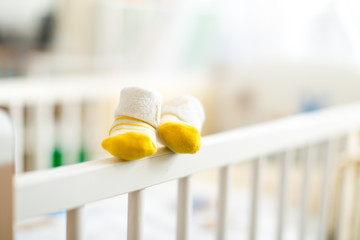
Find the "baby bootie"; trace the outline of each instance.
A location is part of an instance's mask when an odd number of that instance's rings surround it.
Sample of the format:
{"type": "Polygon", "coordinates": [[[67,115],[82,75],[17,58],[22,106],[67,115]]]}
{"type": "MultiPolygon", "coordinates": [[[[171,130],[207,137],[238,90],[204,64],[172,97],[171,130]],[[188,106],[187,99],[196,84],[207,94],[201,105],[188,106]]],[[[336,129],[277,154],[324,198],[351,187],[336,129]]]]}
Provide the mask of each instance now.
{"type": "Polygon", "coordinates": [[[142,158],[153,154],[157,151],[156,138],[156,129],[159,125],[160,113],[160,95],[157,93],[148,89],[139,87],[128,87],[121,91],[119,104],[114,114],[115,119],[109,131],[109,137],[103,140],[102,147],[114,156],[121,159],[128,160],[133,160],[142,158]]]}
{"type": "Polygon", "coordinates": [[[205,119],[205,116],[202,104],[194,97],[183,95],[167,103],[162,106],[159,130],[159,135],[167,146],[173,151],[177,153],[187,153],[194,154],[200,149],[201,143],[201,139],[200,134],[203,123],[205,119]]]}

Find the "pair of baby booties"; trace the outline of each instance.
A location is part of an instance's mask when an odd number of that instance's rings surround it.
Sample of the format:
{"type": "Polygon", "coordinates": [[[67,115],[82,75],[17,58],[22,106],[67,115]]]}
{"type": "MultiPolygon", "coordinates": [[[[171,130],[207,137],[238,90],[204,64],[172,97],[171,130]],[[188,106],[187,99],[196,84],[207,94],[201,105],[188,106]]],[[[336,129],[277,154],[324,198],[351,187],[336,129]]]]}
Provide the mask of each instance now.
{"type": "Polygon", "coordinates": [[[114,116],[115,119],[109,131],[109,137],[105,138],[102,143],[102,147],[115,157],[125,160],[134,160],[153,155],[157,150],[157,139],[159,139],[174,152],[194,154],[200,149],[201,143],[200,133],[205,117],[203,106],[196,98],[186,95],[180,96],[162,105],[161,104],[161,95],[155,91],[146,88],[138,87],[128,87],[121,90],[119,104],[115,111],[114,116]]]}

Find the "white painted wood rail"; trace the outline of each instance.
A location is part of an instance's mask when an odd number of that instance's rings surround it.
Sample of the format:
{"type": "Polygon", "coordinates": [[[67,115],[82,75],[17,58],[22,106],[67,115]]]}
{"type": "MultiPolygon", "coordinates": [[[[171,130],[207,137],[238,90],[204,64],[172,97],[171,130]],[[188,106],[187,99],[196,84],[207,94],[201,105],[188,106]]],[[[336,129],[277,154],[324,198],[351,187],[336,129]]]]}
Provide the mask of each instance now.
{"type": "Polygon", "coordinates": [[[14,142],[13,129],[10,120],[6,114],[2,111],[0,111],[0,193],[0,239],[9,240],[13,239],[13,185],[14,163],[14,142]]]}
{"type": "MultiPolygon", "coordinates": [[[[285,205],[286,196],[287,192],[285,182],[289,175],[289,163],[294,157],[293,150],[327,142],[327,155],[325,159],[324,176],[326,183],[322,193],[322,203],[326,206],[321,208],[321,226],[318,232],[321,238],[325,238],[327,229],[326,219],[328,215],[326,197],[329,193],[330,175],[332,168],[334,147],[331,140],[344,136],[351,131],[358,131],[360,127],[360,103],[348,105],[312,113],[295,116],[284,119],[212,135],[203,138],[203,145],[200,151],[194,155],[185,155],[175,154],[161,147],[156,155],[135,161],[127,162],[112,158],[101,159],[69,166],[27,173],[15,177],[15,201],[16,219],[22,219],[64,210],[70,210],[68,221],[74,221],[73,225],[79,224],[79,213],[77,208],[89,203],[119,195],[129,193],[128,240],[141,239],[142,190],[151,186],[179,178],[178,239],[191,239],[191,233],[188,225],[191,220],[191,200],[190,181],[191,175],[208,169],[221,168],[220,186],[226,188],[219,192],[224,195],[220,200],[219,207],[225,211],[228,192],[228,167],[235,163],[247,160],[254,159],[254,174],[252,215],[250,239],[257,239],[258,213],[259,209],[258,205],[261,188],[260,189],[262,171],[261,164],[271,154],[286,153],[283,160],[279,198],[280,203],[285,205]]],[[[226,213],[219,214],[218,239],[226,239],[226,213]]],[[[286,207],[280,205],[278,218],[280,224],[277,235],[278,239],[282,239],[282,225],[285,221],[286,207]]],[[[68,239],[80,239],[78,230],[70,227],[72,236],[68,239]]],[[[306,209],[308,201],[306,197],[302,199],[302,209],[306,209]]],[[[304,172],[304,178],[308,173],[309,163],[305,161],[304,172]]],[[[302,192],[307,193],[308,184],[305,180],[302,192]]],[[[300,229],[307,229],[301,220],[300,229]]],[[[312,152],[309,152],[308,161],[312,158],[312,152]]]]}

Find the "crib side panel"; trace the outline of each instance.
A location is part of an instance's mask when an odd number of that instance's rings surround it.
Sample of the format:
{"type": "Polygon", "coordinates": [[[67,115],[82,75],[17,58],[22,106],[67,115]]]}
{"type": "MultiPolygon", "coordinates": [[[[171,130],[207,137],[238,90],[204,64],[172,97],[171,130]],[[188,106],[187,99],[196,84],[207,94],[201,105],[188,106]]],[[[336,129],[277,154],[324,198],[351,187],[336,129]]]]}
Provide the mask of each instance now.
{"type": "Polygon", "coordinates": [[[352,129],[360,129],[360,103],[348,106],[330,109],[311,114],[297,116],[245,128],[217,134],[204,138],[202,149],[195,155],[187,155],[173,154],[163,148],[158,150],[158,153],[151,157],[131,162],[120,161],[114,158],[104,159],[43,171],[23,174],[16,178],[16,219],[22,219],[81,206],[88,203],[135,191],[168,181],[181,178],[209,169],[218,168],[261,156],[266,156],[273,153],[334,138],[352,129]],[[91,187],[91,192],[83,190],[91,187]],[[65,200],[62,196],[68,196],[65,200]],[[79,192],[83,194],[73,194],[79,192]]]}

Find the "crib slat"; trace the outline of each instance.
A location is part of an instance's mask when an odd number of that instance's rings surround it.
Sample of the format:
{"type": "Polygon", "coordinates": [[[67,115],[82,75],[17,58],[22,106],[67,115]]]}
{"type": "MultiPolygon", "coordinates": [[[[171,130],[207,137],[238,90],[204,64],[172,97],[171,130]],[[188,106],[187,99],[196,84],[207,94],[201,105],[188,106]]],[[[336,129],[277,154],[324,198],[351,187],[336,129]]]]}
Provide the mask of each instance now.
{"type": "Polygon", "coordinates": [[[307,147],[306,152],[303,156],[305,157],[302,159],[303,163],[303,182],[301,194],[300,217],[299,239],[302,240],[306,238],[307,228],[307,224],[309,196],[310,195],[309,190],[309,186],[311,174],[311,166],[315,159],[316,147],[311,145],[307,147]]]}
{"type": "Polygon", "coordinates": [[[14,204],[14,185],[13,181],[14,159],[14,136],[12,132],[13,128],[9,118],[4,112],[0,110],[0,193],[0,239],[13,240],[14,204]]]}
{"type": "Polygon", "coordinates": [[[354,187],[355,191],[354,193],[355,197],[354,206],[354,218],[353,229],[352,233],[353,239],[359,239],[359,238],[360,232],[359,234],[360,226],[360,212],[359,214],[360,208],[360,203],[359,205],[360,197],[360,189],[359,191],[360,185],[360,172],[359,168],[356,168],[355,171],[355,178],[354,187]]]}
{"type": "Polygon", "coordinates": [[[350,169],[347,168],[346,167],[341,175],[339,194],[339,200],[337,210],[336,229],[336,235],[335,239],[338,240],[345,239],[349,239],[346,234],[348,234],[345,229],[347,228],[346,220],[349,218],[348,213],[349,194],[352,190],[353,189],[349,189],[349,185],[350,179],[352,173],[350,169]]]}
{"type": "Polygon", "coordinates": [[[12,119],[15,126],[15,171],[16,173],[20,173],[24,171],[24,106],[21,102],[18,102],[10,104],[10,114],[12,119]]]}
{"type": "Polygon", "coordinates": [[[185,240],[190,239],[190,231],[191,211],[192,208],[191,203],[191,177],[190,176],[186,177],[185,177],[178,180],[178,197],[177,218],[177,240],[185,240]]]}
{"type": "Polygon", "coordinates": [[[69,102],[65,100],[61,104],[61,115],[59,125],[60,129],[59,136],[57,136],[57,140],[58,140],[60,144],[60,148],[63,149],[62,153],[64,157],[62,165],[75,164],[78,160],[79,150],[81,147],[81,130],[82,122],[81,124],[82,114],[82,110],[80,102],[69,102]]]}
{"type": "MultiPolygon", "coordinates": [[[[0,188],[1,192],[0,197],[0,239],[13,239],[13,190],[12,186],[13,184],[12,180],[13,172],[13,164],[5,164],[7,165],[0,164],[0,188]]],[[[0,161],[1,163],[1,158],[0,161]]]]}
{"type": "Polygon", "coordinates": [[[46,160],[46,156],[44,156],[44,141],[45,143],[44,136],[44,131],[43,127],[47,124],[43,122],[46,121],[45,107],[39,104],[35,108],[35,127],[36,131],[35,148],[35,153],[34,162],[30,162],[31,170],[36,170],[43,169],[49,167],[45,164],[46,160]]]}
{"type": "Polygon", "coordinates": [[[285,223],[285,219],[286,215],[287,207],[288,185],[290,169],[291,165],[294,160],[295,155],[295,151],[293,150],[289,150],[280,156],[281,160],[280,165],[279,191],[278,202],[278,211],[277,228],[276,239],[281,240],[283,239],[283,231],[285,223]]]}
{"type": "Polygon", "coordinates": [[[251,199],[250,221],[250,230],[249,239],[254,240],[258,239],[257,238],[258,226],[258,220],[260,197],[260,189],[262,181],[263,171],[263,165],[266,158],[261,157],[254,160],[252,168],[253,172],[253,176],[251,190],[252,188],[251,199]]]}
{"type": "Polygon", "coordinates": [[[54,107],[50,103],[45,105],[42,103],[38,103],[35,108],[35,122],[36,134],[35,157],[35,161],[32,165],[33,170],[37,170],[49,168],[51,164],[51,151],[53,150],[54,136],[54,107]]]}
{"type": "MultiPolygon", "coordinates": [[[[344,214],[343,212],[340,216],[347,213],[350,214],[346,217],[351,220],[346,223],[351,226],[347,228],[349,233],[347,236],[343,236],[346,231],[343,229],[339,229],[339,236],[344,238],[350,235],[352,239],[359,239],[360,221],[360,213],[359,215],[360,205],[359,203],[360,199],[360,170],[358,166],[351,165],[347,168],[344,174],[344,178],[349,181],[351,180],[353,182],[347,182],[348,185],[344,185],[349,188],[347,190],[351,192],[350,196],[343,193],[342,197],[346,196],[350,199],[348,207],[343,209],[344,214]]],[[[354,160],[359,158],[359,138],[358,131],[354,130],[348,134],[347,141],[346,152],[349,159],[354,160]]],[[[339,223],[339,225],[344,225],[344,223],[339,223]]],[[[342,220],[344,221],[344,215],[343,218],[342,220]]]]}
{"type": "Polygon", "coordinates": [[[334,158],[336,146],[335,145],[335,141],[333,140],[329,140],[326,145],[326,152],[324,164],[323,182],[322,186],[321,199],[320,219],[319,228],[319,240],[324,240],[327,238],[328,212],[329,201],[331,174],[332,169],[332,165],[334,158]]]}
{"type": "Polygon", "coordinates": [[[83,208],[82,207],[78,207],[80,208],[71,209],[67,211],[66,219],[67,223],[67,240],[81,240],[83,239],[82,234],[83,233],[82,228],[82,212],[83,208]]]}
{"type": "MultiPolygon", "coordinates": [[[[354,165],[344,166],[341,172],[340,179],[339,200],[337,209],[336,230],[336,240],[347,239],[357,239],[350,236],[354,237],[354,233],[350,230],[354,229],[353,225],[356,221],[352,217],[355,211],[354,205],[356,205],[356,201],[353,201],[353,197],[355,197],[353,180],[356,179],[356,168],[352,167],[354,165]]],[[[345,160],[353,159],[357,159],[359,152],[359,140],[358,131],[352,129],[348,134],[346,138],[346,142],[345,153],[347,158],[349,158],[345,160]]]]}
{"type": "Polygon", "coordinates": [[[219,184],[218,195],[219,201],[218,199],[219,204],[218,209],[217,230],[217,239],[220,240],[225,240],[227,231],[226,231],[228,212],[228,205],[230,178],[230,166],[225,166],[220,169],[219,176],[219,184]]]}
{"type": "MultiPolygon", "coordinates": [[[[1,191],[0,198],[0,239],[9,239],[9,240],[13,239],[13,180],[12,182],[13,176],[13,163],[6,162],[6,165],[1,161],[5,160],[0,157],[0,190],[1,191]]],[[[5,159],[8,160],[10,159],[5,159]]]]}
{"type": "Polygon", "coordinates": [[[128,194],[128,213],[127,240],[141,240],[142,238],[142,227],[143,205],[143,194],[144,190],[137,190],[139,191],[132,192],[128,194]]]}

